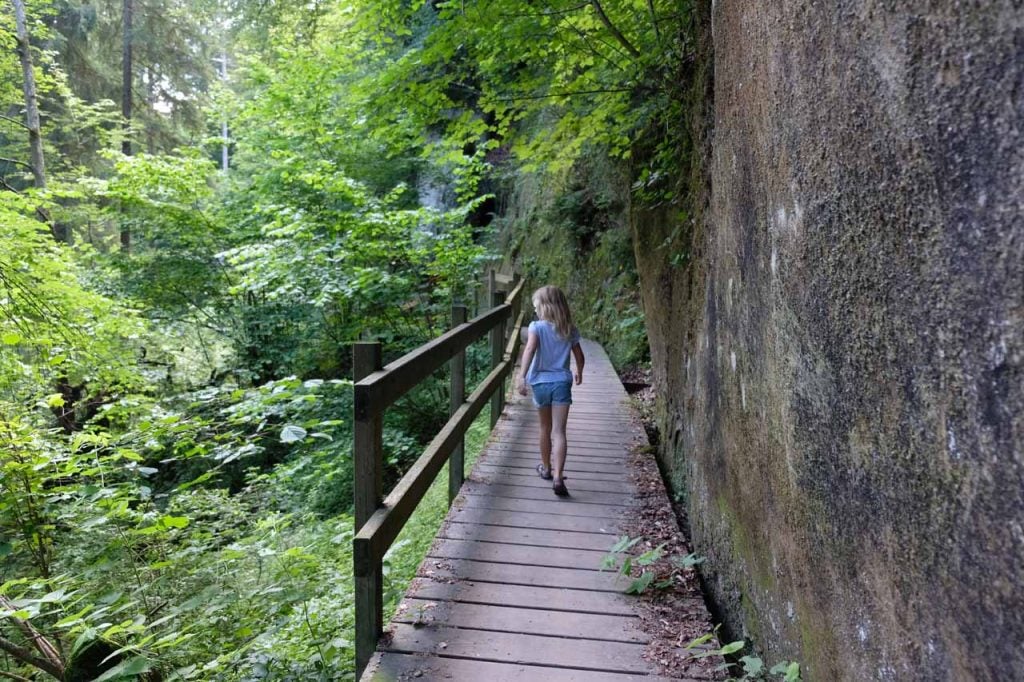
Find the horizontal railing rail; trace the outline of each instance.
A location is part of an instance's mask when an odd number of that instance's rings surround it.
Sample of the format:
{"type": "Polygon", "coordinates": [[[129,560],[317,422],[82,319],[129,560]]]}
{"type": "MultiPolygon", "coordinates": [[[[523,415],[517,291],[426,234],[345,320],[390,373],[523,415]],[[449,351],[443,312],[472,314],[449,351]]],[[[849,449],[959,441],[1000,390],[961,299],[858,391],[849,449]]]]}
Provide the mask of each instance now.
{"type": "Polygon", "coordinates": [[[505,381],[516,362],[524,316],[521,307],[522,281],[507,295],[496,292],[493,272],[490,281],[491,309],[466,323],[464,306],[452,306],[453,329],[381,368],[379,342],[357,343],[353,350],[355,385],[354,397],[355,537],[352,544],[356,605],[356,664],[358,680],[369,661],[383,628],[382,559],[447,461],[449,465],[449,504],[453,500],[464,479],[462,448],[465,433],[490,399],[492,428],[503,408],[505,381]],[[447,362],[451,363],[451,417],[389,494],[382,500],[382,418],[388,407],[447,362]],[[465,348],[490,332],[492,370],[465,399],[464,378],[465,348]]]}

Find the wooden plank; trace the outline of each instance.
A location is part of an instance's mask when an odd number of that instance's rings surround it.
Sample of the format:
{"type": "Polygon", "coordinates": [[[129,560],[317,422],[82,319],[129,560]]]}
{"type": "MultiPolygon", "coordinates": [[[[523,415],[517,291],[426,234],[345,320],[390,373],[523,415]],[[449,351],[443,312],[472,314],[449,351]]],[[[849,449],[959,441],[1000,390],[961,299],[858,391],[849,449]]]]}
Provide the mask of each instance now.
{"type": "Polygon", "coordinates": [[[454,522],[448,522],[440,532],[439,537],[467,541],[482,541],[509,544],[518,544],[527,546],[554,547],[569,549],[583,549],[607,552],[616,542],[616,536],[609,534],[599,534],[528,528],[454,522]]]}
{"type": "MultiPolygon", "coordinates": [[[[551,483],[540,478],[536,470],[536,460],[532,459],[511,461],[506,459],[496,460],[494,464],[489,461],[477,461],[474,471],[485,475],[508,474],[536,478],[538,482],[551,483]]],[[[574,480],[603,481],[617,481],[628,480],[624,471],[620,467],[618,473],[606,472],[585,471],[574,464],[571,469],[574,480]]]]}
{"type": "MultiPolygon", "coordinates": [[[[576,424],[570,419],[566,433],[567,437],[585,441],[619,446],[624,445],[632,445],[639,441],[639,435],[632,432],[630,427],[621,427],[613,425],[606,428],[590,428],[576,424]]],[[[502,440],[510,438],[537,438],[541,432],[537,425],[525,425],[512,432],[498,432],[495,436],[495,440],[502,440]]]]}
{"type": "Polygon", "coordinates": [[[620,506],[608,506],[592,504],[580,505],[570,504],[561,499],[539,500],[500,497],[489,494],[486,489],[466,491],[466,485],[454,504],[460,507],[480,507],[501,510],[532,512],[563,516],[578,516],[607,519],[611,521],[621,519],[626,510],[620,506]]]}
{"type": "MultiPolygon", "coordinates": [[[[669,682],[668,678],[640,675],[628,675],[590,670],[581,670],[520,664],[407,654],[389,652],[381,655],[379,661],[375,661],[374,673],[368,682],[395,682],[399,680],[411,680],[464,682],[485,680],[489,682],[669,682]]],[[[672,679],[672,682],[696,682],[692,680],[672,679]]]]}
{"type": "MultiPolygon", "coordinates": [[[[569,455],[574,453],[591,457],[624,460],[628,458],[631,448],[627,447],[580,443],[569,437],[567,445],[569,455]]],[[[524,439],[506,440],[493,443],[488,448],[488,452],[494,452],[499,453],[507,451],[532,453],[539,458],[539,443],[536,438],[524,439]]]]}
{"type": "MultiPolygon", "coordinates": [[[[567,456],[570,461],[575,461],[581,465],[586,464],[598,466],[615,467],[621,472],[629,460],[629,454],[624,451],[618,453],[606,452],[597,453],[593,451],[575,447],[570,441],[567,456]]],[[[539,450],[536,446],[522,445],[520,446],[492,447],[484,454],[485,461],[495,463],[508,459],[526,459],[536,463],[540,462],[539,450]]]]}
{"type": "MultiPolygon", "coordinates": [[[[573,423],[581,422],[588,423],[621,425],[631,427],[636,425],[631,418],[622,414],[622,408],[603,405],[583,403],[574,400],[569,413],[569,420],[573,423]]],[[[511,407],[505,412],[509,420],[522,419],[525,424],[537,418],[537,408],[511,407]]]]}
{"type": "MultiPolygon", "coordinates": [[[[599,455],[623,456],[638,445],[638,442],[620,438],[613,434],[600,435],[602,434],[585,435],[569,432],[566,436],[569,449],[577,449],[592,452],[599,455]]],[[[540,432],[523,431],[519,433],[506,435],[494,441],[495,446],[525,446],[535,449],[539,449],[540,439],[540,432]]]]}
{"type": "Polygon", "coordinates": [[[602,551],[548,547],[538,547],[445,539],[438,539],[427,555],[436,558],[464,559],[525,565],[539,567],[572,568],[583,570],[600,571],[602,561],[607,553],[602,551]]]}
{"type": "MultiPolygon", "coordinates": [[[[616,451],[610,450],[597,450],[575,445],[570,441],[568,445],[567,457],[576,457],[582,462],[589,462],[594,464],[617,465],[621,467],[628,461],[629,453],[625,450],[616,451]]],[[[535,444],[510,444],[502,446],[494,446],[488,449],[489,453],[495,457],[499,457],[507,454],[514,457],[531,456],[540,462],[539,450],[535,444]]]]}
{"type": "Polygon", "coordinates": [[[616,520],[587,516],[567,516],[529,512],[521,512],[474,507],[455,508],[449,515],[450,522],[471,523],[551,530],[567,532],[592,533],[618,536],[619,524],[616,520]]]}
{"type": "MultiPolygon", "coordinates": [[[[489,484],[524,486],[537,488],[550,489],[552,485],[551,481],[542,479],[534,472],[487,471],[485,467],[474,468],[473,474],[469,480],[489,484]]],[[[605,492],[634,495],[636,491],[631,481],[619,479],[605,480],[599,480],[577,477],[567,475],[570,470],[567,465],[565,481],[572,481],[573,490],[593,492],[605,492]]]]}
{"type": "Polygon", "coordinates": [[[446,558],[429,558],[420,565],[418,575],[439,580],[462,580],[565,589],[569,587],[574,589],[623,593],[631,581],[612,571],[601,572],[568,568],[546,567],[541,572],[532,566],[446,558]]]}
{"type": "Polygon", "coordinates": [[[357,406],[357,416],[364,416],[358,411],[371,409],[380,412],[439,368],[456,354],[481,337],[496,325],[500,324],[511,315],[511,305],[505,304],[491,310],[419,347],[356,383],[354,387],[354,400],[357,406]]]}
{"type": "MultiPolygon", "coordinates": [[[[577,433],[568,432],[566,435],[569,448],[582,448],[597,454],[612,454],[621,456],[640,443],[631,440],[614,438],[612,435],[607,438],[584,436],[577,433]]],[[[495,446],[530,447],[534,448],[538,447],[540,432],[524,431],[520,433],[505,435],[492,441],[495,446]]]]}
{"type": "Polygon", "coordinates": [[[445,657],[454,657],[501,662],[576,668],[581,670],[640,674],[652,672],[643,656],[645,648],[644,644],[583,640],[572,640],[571,644],[562,638],[430,626],[421,628],[401,623],[394,626],[392,637],[385,650],[406,653],[443,653],[445,657]]]}
{"type": "Polygon", "coordinates": [[[622,642],[647,643],[651,638],[638,628],[638,617],[556,611],[544,609],[531,609],[407,598],[400,603],[393,621],[412,624],[437,623],[454,627],[517,633],[622,642]]]}
{"type": "MultiPolygon", "coordinates": [[[[492,484],[483,484],[470,480],[463,485],[463,492],[467,494],[484,494],[502,497],[547,501],[555,497],[550,489],[541,489],[523,486],[492,484]]],[[[563,498],[556,498],[566,506],[583,505],[594,505],[628,507],[634,503],[634,496],[630,494],[603,492],[597,492],[583,489],[575,490],[568,484],[570,496],[563,498]]],[[[371,518],[367,526],[374,522],[371,518]]]]}
{"type": "MultiPolygon", "coordinates": [[[[579,473],[588,473],[596,475],[621,477],[626,475],[625,465],[627,461],[604,461],[591,459],[578,455],[574,456],[570,455],[567,460],[567,469],[579,473]]],[[[531,452],[519,452],[510,450],[500,453],[490,453],[478,459],[477,464],[488,467],[513,467],[533,470],[540,460],[536,454],[531,452]]]]}
{"type": "MultiPolygon", "coordinates": [[[[593,440],[600,440],[613,439],[614,443],[629,444],[639,441],[641,437],[629,424],[609,424],[605,422],[579,420],[570,416],[567,425],[566,435],[593,440]]],[[[510,426],[504,428],[499,424],[492,436],[494,440],[502,440],[508,438],[536,437],[540,433],[539,424],[520,421],[510,426]]]]}
{"type": "Polygon", "coordinates": [[[545,609],[554,611],[588,613],[625,616],[637,616],[634,608],[635,598],[611,591],[599,591],[477,582],[466,582],[448,583],[420,577],[414,579],[406,596],[433,601],[449,601],[521,608],[545,609]]]}

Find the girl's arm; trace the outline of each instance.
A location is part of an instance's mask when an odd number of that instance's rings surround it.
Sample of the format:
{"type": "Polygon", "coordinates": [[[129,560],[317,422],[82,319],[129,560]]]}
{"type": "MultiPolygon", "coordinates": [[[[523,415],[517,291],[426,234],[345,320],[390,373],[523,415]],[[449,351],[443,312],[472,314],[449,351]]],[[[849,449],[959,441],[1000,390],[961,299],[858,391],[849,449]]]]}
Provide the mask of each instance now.
{"type": "Polygon", "coordinates": [[[536,334],[531,328],[528,333],[528,340],[522,357],[518,379],[518,391],[520,395],[527,396],[526,383],[526,375],[536,351],[539,342],[536,334]]]}
{"type": "Polygon", "coordinates": [[[575,343],[571,348],[572,353],[575,359],[576,366],[575,377],[575,384],[578,385],[582,383],[582,374],[585,363],[585,356],[579,343],[575,343]]]}

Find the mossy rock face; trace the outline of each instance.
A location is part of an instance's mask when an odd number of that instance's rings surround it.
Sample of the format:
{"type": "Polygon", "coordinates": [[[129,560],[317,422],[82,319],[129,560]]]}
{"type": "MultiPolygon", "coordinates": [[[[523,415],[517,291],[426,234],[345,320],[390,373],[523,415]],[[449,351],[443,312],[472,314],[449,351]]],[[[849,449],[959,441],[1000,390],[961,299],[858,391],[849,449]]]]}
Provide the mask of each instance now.
{"type": "Polygon", "coordinates": [[[768,659],[800,659],[808,680],[1024,679],[1024,374],[1024,171],[1019,8],[1000,0],[972,12],[949,0],[900,9],[871,2],[861,7],[719,0],[702,54],[714,60],[713,107],[694,137],[694,166],[680,169],[688,211],[633,208],[634,242],[660,408],[665,460],[673,481],[683,481],[697,551],[707,556],[707,581],[735,633],[756,633],[768,659]]]}
{"type": "Polygon", "coordinates": [[[569,298],[575,321],[582,334],[602,343],[614,364],[618,367],[647,360],[648,347],[641,308],[628,213],[629,185],[625,167],[596,152],[582,159],[563,177],[532,175],[519,176],[506,190],[504,214],[497,220],[497,250],[510,256],[519,272],[525,276],[530,292],[546,283],[563,287],[569,298]]]}

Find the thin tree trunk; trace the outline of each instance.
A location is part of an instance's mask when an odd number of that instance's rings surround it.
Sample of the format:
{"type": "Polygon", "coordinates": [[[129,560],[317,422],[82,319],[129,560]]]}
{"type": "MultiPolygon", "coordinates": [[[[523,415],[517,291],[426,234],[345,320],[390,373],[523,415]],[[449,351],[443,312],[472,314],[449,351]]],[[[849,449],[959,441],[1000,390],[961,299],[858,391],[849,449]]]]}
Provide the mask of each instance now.
{"type": "MultiPolygon", "coordinates": [[[[122,143],[122,153],[130,156],[132,152],[131,135],[133,66],[132,61],[133,1],[134,0],[123,0],[122,24],[123,34],[122,83],[122,111],[124,130],[124,137],[122,143]]],[[[129,227],[122,225],[120,233],[120,241],[122,250],[127,251],[131,249],[131,232],[129,227]]]]}
{"type": "Polygon", "coordinates": [[[28,33],[24,0],[12,0],[15,16],[18,51],[23,73],[23,87],[26,110],[26,125],[29,134],[30,150],[30,164],[35,186],[45,190],[46,184],[39,112],[37,102],[36,86],[28,33]]]}
{"type": "MultiPolygon", "coordinates": [[[[156,100],[154,74],[152,67],[147,67],[146,72],[146,101],[148,109],[152,113],[155,109],[155,104],[156,100]]],[[[153,125],[146,125],[147,152],[151,155],[157,154],[156,138],[153,125]]]]}
{"type": "MultiPolygon", "coordinates": [[[[229,136],[228,123],[226,117],[222,121],[222,171],[227,172],[229,168],[229,136]]],[[[222,50],[220,61],[220,75],[222,82],[226,83],[227,79],[227,57],[226,50],[222,50]]]]}
{"type": "MultiPolygon", "coordinates": [[[[30,160],[28,165],[32,173],[34,186],[39,189],[46,189],[46,176],[41,133],[41,127],[37,95],[24,0],[12,0],[15,16],[17,49],[23,72],[23,88],[26,112],[26,120],[25,127],[29,133],[30,160]]],[[[37,206],[36,211],[42,221],[49,224],[51,233],[57,241],[70,242],[70,232],[64,227],[52,223],[48,211],[42,206],[37,206]]]]}

